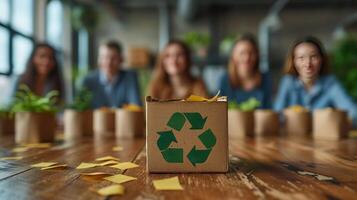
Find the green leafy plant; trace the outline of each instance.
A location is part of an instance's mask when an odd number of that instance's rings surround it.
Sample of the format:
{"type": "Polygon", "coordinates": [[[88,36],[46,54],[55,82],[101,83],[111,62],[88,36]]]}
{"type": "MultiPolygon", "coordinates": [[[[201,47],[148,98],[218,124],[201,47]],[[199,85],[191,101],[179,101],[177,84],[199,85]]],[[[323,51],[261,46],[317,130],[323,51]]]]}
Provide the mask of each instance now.
{"type": "Polygon", "coordinates": [[[229,55],[230,52],[233,47],[235,41],[237,37],[235,35],[231,34],[232,35],[228,35],[220,42],[219,46],[220,52],[222,55],[229,55]]]}
{"type": "Polygon", "coordinates": [[[232,101],[228,102],[228,109],[237,109],[243,111],[252,111],[259,107],[261,104],[262,103],[255,98],[249,98],[249,99],[239,104],[235,101],[232,101]]]}
{"type": "Polygon", "coordinates": [[[91,108],[91,101],[93,96],[91,92],[87,89],[85,88],[81,88],[83,89],[79,90],[78,95],[75,96],[73,103],[67,106],[67,108],[72,109],[78,111],[83,111],[87,110],[91,108]]]}
{"type": "Polygon", "coordinates": [[[353,97],[356,102],[357,100],[357,55],[357,34],[353,35],[349,35],[342,39],[337,42],[332,53],[332,62],[333,70],[342,84],[346,89],[349,94],[353,97]]]}
{"type": "Polygon", "coordinates": [[[35,95],[26,85],[20,85],[18,92],[16,94],[16,98],[11,108],[11,112],[13,113],[18,112],[55,112],[57,111],[56,102],[57,104],[57,99],[59,94],[58,91],[53,91],[49,92],[45,97],[35,95]]]}
{"type": "Polygon", "coordinates": [[[184,35],[184,40],[188,45],[196,50],[200,48],[207,48],[209,45],[211,41],[211,39],[209,35],[207,34],[196,32],[189,32],[184,35]]]}

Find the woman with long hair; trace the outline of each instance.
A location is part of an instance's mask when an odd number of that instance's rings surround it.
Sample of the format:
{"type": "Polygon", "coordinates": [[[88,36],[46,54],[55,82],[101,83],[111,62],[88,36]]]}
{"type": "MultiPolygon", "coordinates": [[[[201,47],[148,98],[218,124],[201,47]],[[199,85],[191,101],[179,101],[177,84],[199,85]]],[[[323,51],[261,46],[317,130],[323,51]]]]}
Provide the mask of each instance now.
{"type": "Polygon", "coordinates": [[[229,101],[235,101],[238,103],[244,102],[250,98],[255,98],[261,102],[261,108],[271,108],[271,81],[269,75],[266,73],[262,73],[259,68],[259,52],[257,43],[254,36],[250,34],[245,34],[238,39],[237,39],[233,46],[229,60],[228,67],[228,73],[224,75],[221,79],[220,84],[221,94],[227,96],[229,101]]]}
{"type": "Polygon", "coordinates": [[[192,94],[198,95],[202,96],[207,97],[207,93],[206,88],[202,80],[197,78],[193,77],[190,72],[191,62],[191,55],[189,47],[183,42],[178,40],[172,40],[167,44],[162,52],[159,57],[154,72],[149,88],[149,93],[152,97],[162,99],[181,99],[186,98],[192,94]]]}

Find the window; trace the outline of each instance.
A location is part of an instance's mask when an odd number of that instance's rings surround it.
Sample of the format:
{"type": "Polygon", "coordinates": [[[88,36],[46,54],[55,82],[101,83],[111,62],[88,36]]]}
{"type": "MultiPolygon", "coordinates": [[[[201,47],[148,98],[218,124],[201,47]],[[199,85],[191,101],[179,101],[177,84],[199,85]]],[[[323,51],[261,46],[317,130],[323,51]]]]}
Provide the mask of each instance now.
{"type": "Polygon", "coordinates": [[[53,46],[58,50],[64,49],[63,48],[63,40],[61,40],[61,39],[63,35],[63,6],[60,0],[51,0],[53,1],[49,1],[49,2],[46,9],[46,40],[53,46]]]}
{"type": "Polygon", "coordinates": [[[0,69],[0,74],[6,75],[10,75],[14,73],[18,75],[22,73],[25,68],[25,64],[32,50],[33,46],[34,39],[33,35],[34,31],[34,0],[0,0],[0,69]]]}

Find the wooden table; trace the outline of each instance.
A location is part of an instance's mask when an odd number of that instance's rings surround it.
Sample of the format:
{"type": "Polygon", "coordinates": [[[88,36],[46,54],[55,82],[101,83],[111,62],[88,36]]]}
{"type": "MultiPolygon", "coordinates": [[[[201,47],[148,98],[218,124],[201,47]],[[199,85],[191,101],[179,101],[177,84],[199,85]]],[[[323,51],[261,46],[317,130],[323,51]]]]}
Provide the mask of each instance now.
{"type": "Polygon", "coordinates": [[[94,192],[98,189],[113,183],[100,179],[92,179],[80,177],[80,172],[88,172],[99,171],[117,173],[115,169],[107,167],[94,168],[83,170],[76,170],[75,167],[82,162],[90,162],[99,157],[110,155],[119,157],[123,161],[131,161],[137,163],[140,167],[123,171],[124,174],[137,177],[138,180],[123,184],[126,190],[124,195],[110,198],[133,199],[285,199],[357,199],[357,140],[351,139],[340,141],[315,141],[311,139],[303,138],[274,137],[268,138],[245,138],[230,141],[230,165],[228,173],[220,174],[178,174],[180,182],[184,186],[184,191],[155,191],[152,184],[152,180],[168,177],[177,176],[173,174],[147,174],[145,167],[145,139],[126,140],[100,139],[85,138],[79,141],[70,143],[56,143],[53,147],[45,149],[32,149],[22,153],[12,154],[11,150],[14,146],[12,137],[0,137],[0,157],[18,155],[24,156],[23,160],[13,161],[0,161],[0,199],[105,199],[94,192]],[[42,161],[54,161],[67,164],[71,167],[67,169],[40,170],[29,166],[42,161]],[[125,149],[120,152],[112,152],[112,146],[121,145],[125,149]]]}

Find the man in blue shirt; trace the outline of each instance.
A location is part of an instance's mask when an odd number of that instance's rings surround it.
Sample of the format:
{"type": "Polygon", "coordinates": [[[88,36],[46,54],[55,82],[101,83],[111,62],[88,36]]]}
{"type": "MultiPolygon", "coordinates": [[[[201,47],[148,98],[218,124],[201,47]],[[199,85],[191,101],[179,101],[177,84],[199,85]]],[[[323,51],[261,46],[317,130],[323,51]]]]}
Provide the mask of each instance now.
{"type": "Polygon", "coordinates": [[[91,73],[85,78],[83,82],[83,86],[92,92],[93,96],[92,103],[92,108],[109,107],[120,107],[125,104],[131,104],[142,105],[140,97],[137,77],[135,72],[131,71],[125,71],[121,69],[121,65],[123,60],[122,55],[122,49],[119,43],[115,41],[110,41],[105,43],[100,46],[99,51],[98,61],[99,69],[91,73]]]}

